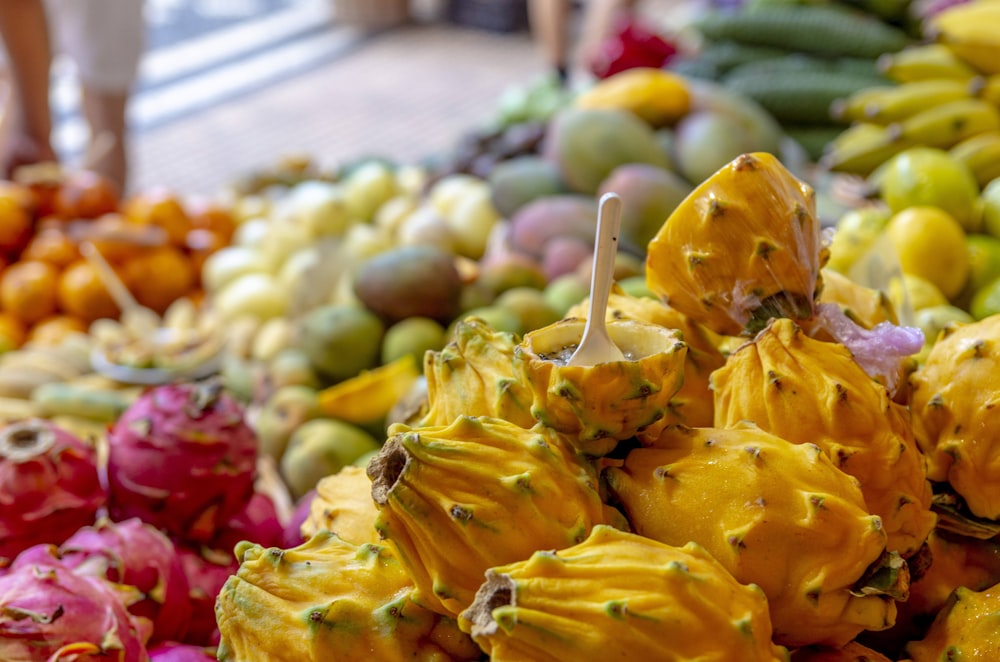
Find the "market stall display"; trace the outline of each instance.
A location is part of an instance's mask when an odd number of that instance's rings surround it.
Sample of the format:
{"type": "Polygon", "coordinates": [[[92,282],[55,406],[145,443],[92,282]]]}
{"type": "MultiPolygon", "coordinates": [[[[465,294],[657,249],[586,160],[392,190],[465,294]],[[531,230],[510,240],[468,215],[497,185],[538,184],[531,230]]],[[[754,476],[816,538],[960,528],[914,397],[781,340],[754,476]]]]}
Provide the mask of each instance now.
{"type": "Polygon", "coordinates": [[[367,159],[324,174],[302,159],[247,177],[210,204],[167,191],[142,191],[124,200],[88,173],[43,171],[0,187],[5,265],[0,274],[0,506],[0,659],[235,660],[543,660],[625,658],[748,660],[924,660],[1000,653],[993,616],[1000,577],[996,445],[990,435],[1000,309],[1000,182],[994,157],[998,40],[996,3],[980,0],[937,9],[922,23],[898,3],[752,4],[695,21],[702,41],[661,69],[637,67],[609,75],[583,91],[505,99],[495,127],[424,165],[367,159]],[[613,260],[594,271],[599,198],[611,192],[622,199],[613,260]],[[600,314],[621,358],[573,361],[591,314],[600,314]],[[591,289],[609,273],[615,281],[595,313],[591,289]]]}

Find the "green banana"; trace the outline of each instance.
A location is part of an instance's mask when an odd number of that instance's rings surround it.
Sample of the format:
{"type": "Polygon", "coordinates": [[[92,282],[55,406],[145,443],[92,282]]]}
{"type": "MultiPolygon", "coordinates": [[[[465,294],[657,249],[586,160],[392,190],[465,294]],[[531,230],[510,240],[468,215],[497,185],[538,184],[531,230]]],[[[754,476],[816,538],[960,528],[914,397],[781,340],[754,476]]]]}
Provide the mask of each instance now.
{"type": "Polygon", "coordinates": [[[1000,129],[1000,111],[993,105],[980,99],[969,98],[949,102],[926,109],[898,123],[890,125],[888,129],[896,134],[901,141],[933,147],[947,149],[966,139],[981,133],[1000,129]]]}
{"type": "Polygon", "coordinates": [[[921,80],[944,78],[968,81],[976,77],[979,73],[959,58],[946,46],[936,43],[929,43],[924,45],[910,46],[898,51],[881,55],[877,60],[877,69],[885,76],[899,83],[906,83],[921,80]]]}

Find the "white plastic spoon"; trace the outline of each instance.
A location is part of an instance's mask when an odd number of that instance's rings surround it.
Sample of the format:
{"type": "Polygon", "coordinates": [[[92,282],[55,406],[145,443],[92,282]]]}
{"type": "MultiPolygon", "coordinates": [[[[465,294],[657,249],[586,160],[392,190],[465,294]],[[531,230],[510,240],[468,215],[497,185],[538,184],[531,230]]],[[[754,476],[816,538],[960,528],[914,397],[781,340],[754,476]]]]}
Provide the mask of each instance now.
{"type": "Polygon", "coordinates": [[[607,362],[626,361],[625,356],[608,334],[605,316],[614,275],[615,261],[621,216],[622,200],[616,193],[606,193],[600,198],[597,222],[588,316],[579,346],[568,360],[567,366],[594,365],[607,362]]]}

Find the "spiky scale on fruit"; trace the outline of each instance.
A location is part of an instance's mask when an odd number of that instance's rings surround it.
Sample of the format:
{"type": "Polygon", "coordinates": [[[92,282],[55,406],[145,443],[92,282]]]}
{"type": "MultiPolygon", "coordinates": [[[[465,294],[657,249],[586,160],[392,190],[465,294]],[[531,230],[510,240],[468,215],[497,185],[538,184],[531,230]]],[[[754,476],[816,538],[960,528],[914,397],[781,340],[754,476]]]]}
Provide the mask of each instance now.
{"type": "Polygon", "coordinates": [[[872,520],[856,480],[838,469],[812,446],[792,444],[745,422],[730,428],[666,429],[655,447],[632,449],[620,466],[608,466],[603,473],[610,494],[623,508],[635,533],[673,545],[693,540],[713,554],[740,582],[758,584],[768,597],[777,642],[792,646],[821,642],[843,645],[865,628],[881,629],[896,616],[894,602],[880,595],[854,595],[854,586],[881,557],[887,540],[884,530],[872,528],[872,520]],[[656,477],[656,469],[671,465],[684,479],[664,482],[656,477]],[[805,598],[816,576],[822,576],[822,594],[815,604],[805,598]]]}
{"type": "Polygon", "coordinates": [[[588,662],[613,658],[678,662],[683,659],[764,661],[775,662],[784,658],[787,651],[770,643],[770,627],[764,595],[758,588],[739,584],[704,550],[692,543],[679,549],[602,525],[595,527],[588,537],[576,545],[556,551],[538,552],[524,560],[490,569],[471,606],[460,617],[460,624],[496,662],[532,659],[572,660],[588,662]]]}
{"type": "Polygon", "coordinates": [[[768,153],[741,154],[695,189],[667,219],[647,248],[647,283],[651,291],[677,309],[717,333],[732,335],[755,332],[771,315],[805,319],[814,315],[813,301],[819,275],[822,249],[813,189],[796,178],[768,153]],[[703,256],[700,267],[691,269],[691,255],[703,256]],[[710,259],[713,268],[705,266],[710,259]]]}
{"type": "Polygon", "coordinates": [[[376,659],[391,662],[415,658],[474,660],[480,655],[473,642],[459,632],[455,623],[417,606],[408,598],[412,584],[393,552],[385,546],[370,544],[355,546],[323,530],[298,547],[283,551],[281,567],[275,567],[265,550],[246,547],[239,571],[229,579],[219,595],[217,613],[222,636],[219,652],[219,660],[272,659],[276,660],[339,659],[376,659]],[[443,626],[451,631],[447,637],[438,632],[443,626]]]}
{"type": "Polygon", "coordinates": [[[996,340],[1000,335],[1000,314],[976,322],[954,326],[948,335],[939,337],[924,362],[909,378],[912,391],[910,403],[915,437],[928,462],[928,473],[931,480],[948,484],[964,501],[971,515],[989,520],[1000,519],[1000,465],[992,460],[1000,454],[1000,438],[990,432],[1000,425],[1000,408],[984,406],[1000,397],[996,376],[1000,361],[996,340]]]}
{"type": "Polygon", "coordinates": [[[725,365],[712,374],[716,426],[728,427],[746,419],[789,442],[814,444],[845,473],[859,480],[869,508],[886,522],[890,548],[908,556],[919,549],[936,521],[931,509],[931,492],[924,463],[912,434],[907,408],[892,401],[886,388],[871,378],[843,345],[810,338],[791,320],[775,319],[751,341],[732,351],[725,365]],[[899,509],[900,497],[905,497],[907,507],[899,509]]]}
{"type": "Polygon", "coordinates": [[[423,427],[411,431],[400,425],[368,468],[373,498],[379,508],[378,527],[410,573],[417,590],[413,599],[440,613],[455,615],[470,604],[487,568],[527,556],[541,548],[559,549],[585,537],[593,525],[605,522],[606,516],[592,468],[581,461],[563,436],[541,425],[529,430],[500,419],[463,417],[449,426],[423,427]],[[523,489],[527,475],[530,489],[523,489]]]}

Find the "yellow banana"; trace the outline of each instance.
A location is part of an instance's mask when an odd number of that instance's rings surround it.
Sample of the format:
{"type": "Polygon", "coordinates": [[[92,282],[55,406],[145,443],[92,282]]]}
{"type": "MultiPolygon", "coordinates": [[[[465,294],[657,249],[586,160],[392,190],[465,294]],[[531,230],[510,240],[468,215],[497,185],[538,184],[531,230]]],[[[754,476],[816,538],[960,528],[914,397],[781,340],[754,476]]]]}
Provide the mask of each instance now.
{"type": "Polygon", "coordinates": [[[41,370],[31,367],[5,367],[0,369],[0,397],[10,398],[29,399],[36,388],[44,384],[59,383],[61,380],[50,372],[41,370]]]}
{"type": "Polygon", "coordinates": [[[966,164],[973,173],[978,183],[981,188],[994,179],[1000,177],[1000,131],[989,131],[974,136],[958,143],[949,150],[949,154],[956,160],[966,164]]]}
{"type": "Polygon", "coordinates": [[[1000,74],[1000,2],[968,2],[958,5],[954,5],[935,15],[929,22],[928,32],[960,58],[982,73],[989,74],[1000,74]]]}
{"type": "Polygon", "coordinates": [[[905,142],[946,149],[972,136],[989,131],[1000,129],[1000,111],[993,105],[980,99],[970,98],[950,102],[926,109],[900,122],[889,126],[889,131],[896,131],[899,138],[905,142]]]}
{"type": "Polygon", "coordinates": [[[43,352],[40,347],[33,349],[24,349],[7,353],[0,364],[0,371],[5,372],[12,370],[16,371],[21,370],[34,371],[51,375],[55,380],[64,381],[77,377],[82,371],[65,358],[55,353],[43,352]]]}
{"type": "Polygon", "coordinates": [[[993,74],[979,79],[975,89],[976,96],[1000,108],[1000,74],[993,74]]]}
{"type": "Polygon", "coordinates": [[[947,46],[937,43],[906,47],[898,52],[884,54],[877,59],[877,67],[882,74],[899,83],[905,83],[922,80],[945,78],[963,81],[969,81],[977,76],[978,72],[961,59],[947,46]]]}
{"type": "Polygon", "coordinates": [[[5,397],[0,397],[0,422],[4,423],[8,423],[29,418],[35,418],[40,417],[41,413],[39,407],[29,400],[19,398],[5,397]]]}
{"type": "Polygon", "coordinates": [[[820,164],[834,171],[850,173],[866,177],[886,160],[913,144],[899,138],[893,127],[885,127],[876,124],[861,122],[851,126],[829,144],[826,151],[820,160],[820,164]]]}
{"type": "Polygon", "coordinates": [[[904,120],[924,110],[949,102],[972,97],[972,84],[954,79],[929,79],[902,84],[886,90],[880,94],[871,96],[863,106],[863,116],[858,120],[884,125],[904,120]]]}

